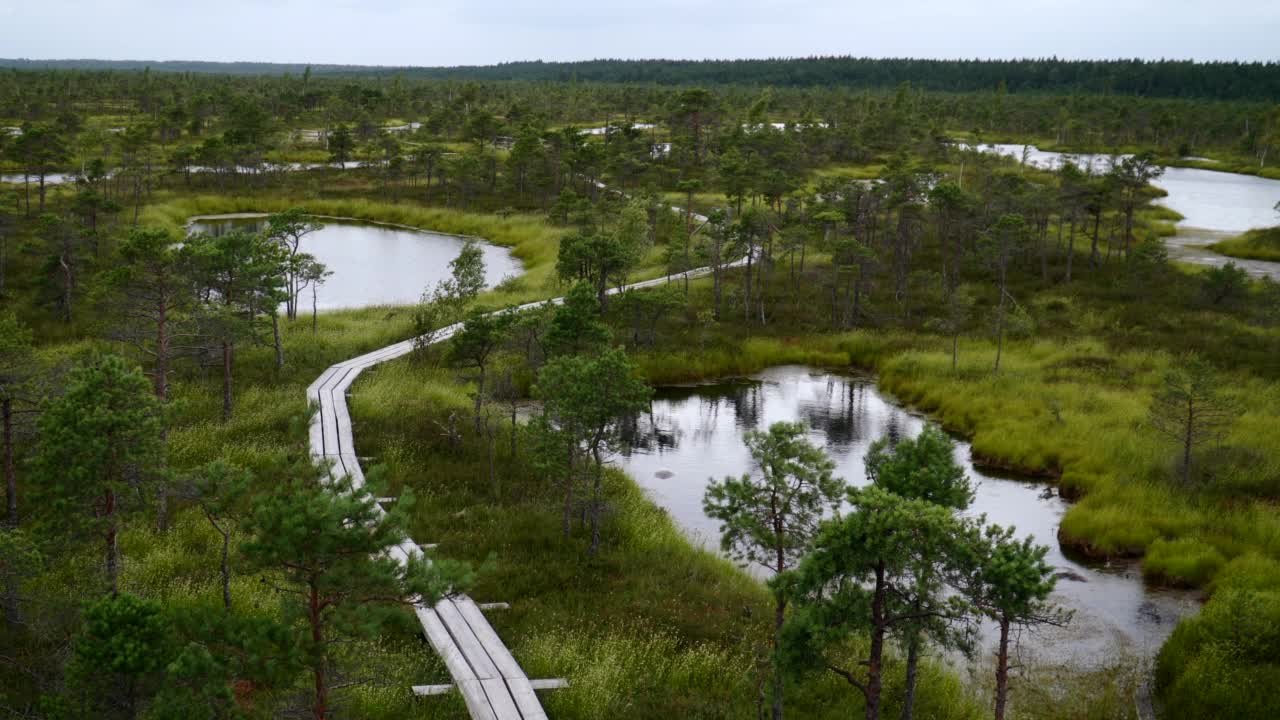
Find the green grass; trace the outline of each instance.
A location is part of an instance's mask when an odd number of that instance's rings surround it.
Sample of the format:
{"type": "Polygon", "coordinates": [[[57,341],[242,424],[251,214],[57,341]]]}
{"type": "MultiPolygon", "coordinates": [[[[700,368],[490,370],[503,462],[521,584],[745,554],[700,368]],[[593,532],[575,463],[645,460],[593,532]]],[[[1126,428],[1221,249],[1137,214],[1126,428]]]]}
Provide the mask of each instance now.
{"type": "MultiPolygon", "coordinates": [[[[714,554],[693,547],[666,513],[654,505],[631,479],[619,472],[608,473],[605,545],[598,558],[586,557],[587,533],[578,521],[569,540],[561,537],[559,484],[533,468],[521,445],[511,457],[505,429],[498,442],[500,494],[495,497],[488,480],[482,449],[467,431],[462,449],[450,449],[441,432],[451,412],[465,420],[470,401],[455,372],[409,358],[383,365],[361,377],[353,392],[352,411],[360,452],[383,464],[391,493],[410,486],[419,500],[412,532],[420,541],[440,543],[436,552],[481,563],[491,556],[495,561],[470,593],[480,601],[509,601],[512,609],[490,616],[497,631],[532,677],[569,677],[571,687],[540,696],[551,716],[562,718],[742,717],[754,714],[755,682],[761,677],[756,658],[767,644],[770,600],[765,587],[714,554]]],[[[853,690],[833,676],[815,675],[796,681],[788,698],[788,715],[810,718],[844,718],[861,703],[853,690]]],[[[983,699],[941,666],[930,662],[925,668],[920,713],[937,718],[974,718],[982,716],[983,699]]],[[[440,698],[424,704],[426,717],[454,717],[458,710],[457,698],[440,698]]],[[[901,668],[894,659],[889,671],[888,705],[901,701],[901,668]]],[[[440,670],[419,682],[447,682],[440,670]]]]}
{"type": "Polygon", "coordinates": [[[478,237],[495,244],[511,248],[513,255],[523,262],[525,271],[514,292],[488,296],[488,303],[524,302],[553,294],[554,266],[563,230],[549,224],[541,216],[514,214],[502,216],[404,203],[391,203],[357,199],[333,199],[261,196],[245,197],[207,194],[195,195],[177,194],[145,208],[140,219],[141,223],[179,229],[191,216],[243,212],[276,212],[299,206],[314,214],[394,224],[450,234],[478,237]]]}
{"type": "Polygon", "coordinates": [[[816,179],[851,180],[869,180],[878,178],[886,167],[881,163],[873,163],[864,164],[854,164],[850,163],[826,165],[815,169],[813,175],[816,179]]]}
{"type": "MultiPolygon", "coordinates": [[[[706,214],[717,208],[729,206],[730,202],[727,196],[719,192],[696,192],[693,196],[692,207],[695,213],[706,214]]],[[[669,204],[683,209],[689,200],[689,194],[675,191],[661,192],[662,199],[669,204]]]]}
{"type": "Polygon", "coordinates": [[[1280,226],[1250,230],[1241,235],[1217,242],[1207,246],[1213,251],[1236,258],[1270,261],[1280,261],[1280,226]]]}
{"type": "Polygon", "coordinates": [[[795,327],[780,319],[772,336],[743,337],[730,325],[690,331],[639,357],[644,374],[654,383],[686,382],[749,373],[771,365],[797,363],[831,367],[854,366],[877,370],[881,388],[909,404],[929,412],[944,426],[970,439],[976,459],[985,465],[1055,479],[1067,494],[1083,497],[1062,520],[1062,540],[1099,555],[1142,555],[1154,546],[1148,572],[1153,578],[1204,587],[1225,563],[1249,550],[1280,559],[1280,519],[1271,509],[1269,498],[1280,497],[1280,460],[1271,449],[1280,446],[1280,392],[1273,383],[1244,373],[1229,374],[1224,383],[1242,408],[1222,445],[1201,450],[1196,482],[1189,488],[1174,480],[1176,448],[1148,427],[1147,416],[1151,398],[1173,358],[1160,350],[1123,350],[1091,337],[1007,342],[1000,375],[993,374],[994,346],[981,338],[961,341],[958,368],[953,373],[946,339],[908,331],[864,331],[832,335],[784,334],[795,327]]]}
{"type": "MultiPolygon", "coordinates": [[[[411,307],[377,307],[322,313],[314,335],[308,319],[282,325],[286,365],[277,371],[270,346],[242,345],[236,352],[235,413],[229,422],[220,421],[221,389],[219,374],[184,362],[173,377],[168,438],[170,468],[177,474],[218,457],[256,470],[266,487],[272,482],[271,469],[288,460],[306,455],[306,387],[329,365],[407,338],[412,334],[411,307]]],[[[306,204],[313,212],[409,225],[440,231],[479,236],[511,247],[529,272],[503,292],[486,293],[479,302],[493,306],[553,295],[557,289],[548,284],[561,231],[534,217],[517,215],[502,217],[414,206],[338,199],[298,199],[287,195],[246,198],[157,192],[157,201],[144,209],[142,223],[178,230],[192,214],[279,210],[306,204]]],[[[146,519],[139,519],[123,537],[123,588],[174,604],[217,602],[216,549],[210,529],[196,510],[177,507],[174,530],[164,536],[144,529],[146,519]]],[[[413,699],[408,685],[420,683],[440,665],[417,637],[411,615],[384,638],[351,646],[345,666],[355,674],[378,679],[342,696],[356,717],[421,717],[427,707],[413,699]]],[[[45,322],[40,327],[42,365],[62,366],[99,349],[125,350],[105,341],[74,340],[85,328],[45,322]]],[[[81,595],[62,591],[98,583],[92,557],[79,564],[65,554],[39,582],[51,598],[61,591],[67,618],[74,619],[81,595]]],[[[236,579],[233,592],[246,608],[272,608],[277,600],[257,578],[236,579]]],[[[30,502],[38,502],[38,489],[31,489],[30,502]]]]}

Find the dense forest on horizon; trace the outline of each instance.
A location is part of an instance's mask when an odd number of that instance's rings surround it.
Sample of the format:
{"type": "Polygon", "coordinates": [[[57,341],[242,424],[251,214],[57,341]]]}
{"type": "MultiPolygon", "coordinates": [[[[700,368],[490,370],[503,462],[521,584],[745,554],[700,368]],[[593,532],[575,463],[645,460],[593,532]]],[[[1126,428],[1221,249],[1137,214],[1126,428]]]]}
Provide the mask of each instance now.
{"type": "Polygon", "coordinates": [[[393,75],[415,78],[498,81],[649,83],[664,85],[701,84],[733,84],[802,87],[839,86],[857,88],[890,88],[905,83],[932,91],[965,92],[1004,89],[1010,92],[1115,94],[1151,97],[1280,100],[1280,62],[1209,62],[1131,59],[1077,60],[1046,58],[1003,60],[959,59],[876,58],[841,56],[797,58],[673,60],[669,59],[600,59],[566,62],[522,61],[480,66],[407,67],[293,63],[64,59],[0,59],[0,67],[26,69],[146,70],[243,75],[306,74],[343,77],[393,75]]]}

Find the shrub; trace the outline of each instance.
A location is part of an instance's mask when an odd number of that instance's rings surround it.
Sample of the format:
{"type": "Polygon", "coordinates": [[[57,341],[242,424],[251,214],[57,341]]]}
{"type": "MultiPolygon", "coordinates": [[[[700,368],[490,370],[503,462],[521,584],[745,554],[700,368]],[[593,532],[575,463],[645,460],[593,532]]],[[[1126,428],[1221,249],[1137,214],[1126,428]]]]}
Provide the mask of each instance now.
{"type": "Polygon", "coordinates": [[[1181,622],[1157,657],[1156,684],[1166,709],[1165,717],[1189,720],[1217,718],[1280,718],[1280,694],[1274,690],[1280,686],[1280,660],[1274,651],[1280,644],[1280,593],[1231,588],[1220,591],[1199,616],[1181,622]]]}
{"type": "Polygon", "coordinates": [[[1202,281],[1202,293],[1208,304],[1212,306],[1227,308],[1232,307],[1240,300],[1248,295],[1249,277],[1246,271],[1233,262],[1228,262],[1223,266],[1210,268],[1204,273],[1202,281]]]}
{"type": "Polygon", "coordinates": [[[1226,558],[1213,546],[1194,538],[1182,538],[1174,540],[1162,539],[1157,540],[1148,547],[1144,565],[1144,576],[1180,586],[1203,586],[1226,564],[1226,558]]]}

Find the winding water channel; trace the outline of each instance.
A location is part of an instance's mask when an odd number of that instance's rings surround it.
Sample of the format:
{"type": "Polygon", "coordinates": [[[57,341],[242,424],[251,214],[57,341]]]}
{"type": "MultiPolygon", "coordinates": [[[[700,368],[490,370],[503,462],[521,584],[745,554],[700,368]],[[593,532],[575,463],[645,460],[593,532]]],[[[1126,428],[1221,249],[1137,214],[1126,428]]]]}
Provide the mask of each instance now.
{"type": "MultiPolygon", "coordinates": [[[[323,229],[308,235],[302,240],[302,251],[312,254],[334,273],[317,291],[318,310],[417,303],[426,288],[449,276],[448,262],[456,257],[465,242],[464,238],[398,226],[325,218],[323,229]]],[[[229,216],[204,216],[191,219],[190,231],[217,234],[233,229],[259,231],[265,224],[265,214],[238,214],[229,216]]],[[[487,286],[493,286],[504,278],[521,273],[521,264],[508,249],[480,242],[485,262],[487,286]]],[[[310,291],[305,291],[301,305],[310,308],[310,291]]]]}
{"type": "MultiPolygon", "coordinates": [[[[882,436],[911,437],[919,433],[927,419],[878,391],[873,377],[794,366],[777,367],[749,377],[702,385],[659,388],[650,413],[639,418],[618,461],[672,517],[696,544],[719,549],[718,523],[703,513],[702,501],[708,479],[739,475],[755,470],[741,435],[747,430],[764,428],[777,421],[802,421],[810,427],[810,441],[825,448],[837,465],[836,474],[854,486],[867,484],[863,459],[871,443],[882,436]]],[[[1057,541],[1058,525],[1069,504],[1046,483],[995,474],[974,466],[968,443],[957,441],[956,458],[977,487],[971,515],[985,514],[990,522],[1015,526],[1018,532],[1050,547],[1048,558],[1060,577],[1052,600],[1076,612],[1070,626],[1027,633],[1021,640],[1023,651],[1076,667],[1092,667],[1122,655],[1151,657],[1181,618],[1199,608],[1194,594],[1145,586],[1136,562],[1094,562],[1065,553],[1057,541]]],[[[985,645],[995,640],[989,627],[983,635],[985,645]]],[[[767,572],[760,568],[748,568],[759,578],[767,572]]]]}

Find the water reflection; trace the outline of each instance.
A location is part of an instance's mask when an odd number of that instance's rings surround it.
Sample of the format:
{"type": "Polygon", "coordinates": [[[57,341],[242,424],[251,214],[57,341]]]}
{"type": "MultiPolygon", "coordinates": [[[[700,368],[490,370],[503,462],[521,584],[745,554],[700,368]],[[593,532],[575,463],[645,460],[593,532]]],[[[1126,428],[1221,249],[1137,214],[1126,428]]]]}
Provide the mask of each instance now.
{"type": "MultiPolygon", "coordinates": [[[[1156,202],[1178,212],[1184,219],[1177,224],[1177,235],[1166,239],[1171,255],[1178,260],[1217,267],[1231,260],[1255,276],[1267,275],[1280,280],[1280,263],[1262,261],[1234,259],[1206,250],[1203,246],[1251,229],[1276,225],[1280,220],[1274,209],[1280,198],[1280,180],[1195,168],[1168,167],[1152,184],[1166,191],[1167,195],[1156,202]]],[[[1037,167],[1054,170],[1067,161],[1102,174],[1110,169],[1114,158],[1107,155],[1067,154],[1041,150],[1035,147],[1011,144],[982,145],[981,150],[1011,157],[1037,167]]]]}
{"type": "MultiPolygon", "coordinates": [[[[317,305],[320,310],[380,305],[403,305],[416,303],[427,286],[448,277],[448,262],[456,257],[464,242],[461,238],[394,226],[328,219],[324,219],[325,228],[304,237],[301,249],[315,256],[335,273],[318,290],[317,305]]],[[[194,218],[189,229],[217,235],[235,229],[256,232],[266,227],[264,217],[214,217],[194,218]]],[[[482,243],[488,287],[498,283],[506,276],[518,274],[522,267],[506,248],[482,243]]],[[[308,290],[303,299],[302,306],[309,310],[311,300],[308,290]]]]}
{"type": "MultiPolygon", "coordinates": [[[[879,437],[912,438],[924,427],[925,418],[898,405],[877,391],[874,378],[791,366],[772,369],[749,378],[706,385],[663,389],[657,393],[650,412],[637,417],[626,432],[630,445],[618,461],[677,522],[695,542],[715,549],[720,545],[718,524],[702,512],[702,499],[708,478],[739,475],[754,470],[741,436],[746,429],[764,428],[777,421],[801,421],[810,427],[809,440],[826,449],[837,465],[836,473],[854,486],[866,484],[864,458],[870,444],[879,437]]],[[[1146,655],[1153,654],[1181,616],[1194,611],[1197,605],[1189,594],[1145,588],[1138,567],[1129,562],[1093,563],[1066,555],[1056,541],[1058,525],[1068,505],[1048,484],[1001,476],[974,467],[968,443],[957,442],[956,457],[977,486],[972,515],[985,514],[991,522],[1015,526],[1020,536],[1030,536],[1051,548],[1048,559],[1061,576],[1054,600],[1078,613],[1071,627],[1038,632],[1025,638],[1028,648],[1083,664],[1109,656],[1122,649],[1146,655]]]]}

